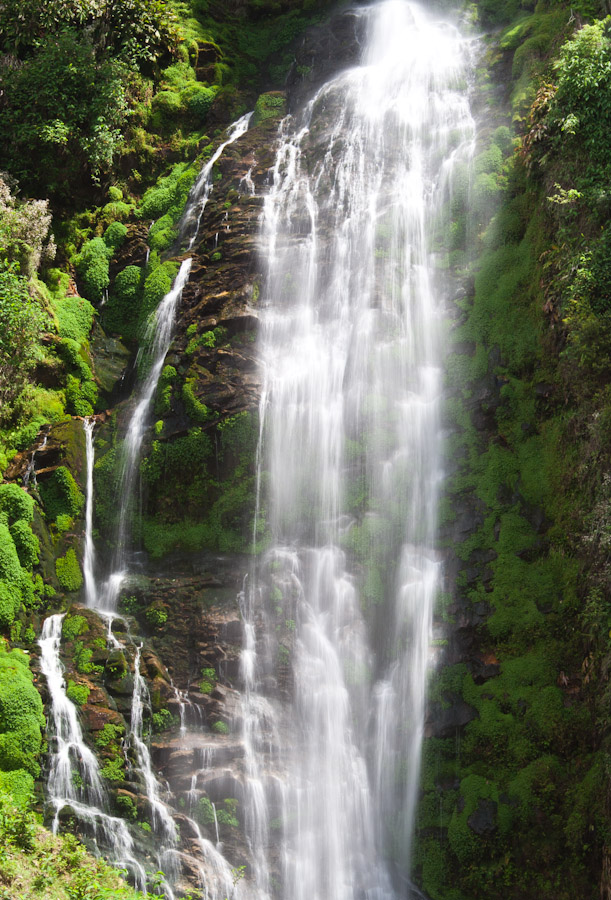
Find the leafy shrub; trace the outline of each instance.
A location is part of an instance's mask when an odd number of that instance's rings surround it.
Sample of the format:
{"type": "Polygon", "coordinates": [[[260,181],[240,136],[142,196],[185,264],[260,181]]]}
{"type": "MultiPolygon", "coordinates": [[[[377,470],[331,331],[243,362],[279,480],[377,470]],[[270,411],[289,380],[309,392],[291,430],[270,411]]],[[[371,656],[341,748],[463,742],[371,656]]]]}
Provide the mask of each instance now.
{"type": "Polygon", "coordinates": [[[229,734],[229,728],[227,724],[220,720],[215,722],[212,726],[213,731],[218,734],[225,735],[229,734]]]}
{"type": "Polygon", "coordinates": [[[68,195],[74,182],[81,179],[84,167],[94,179],[109,169],[120,142],[120,132],[127,110],[122,65],[105,54],[96,55],[89,36],[81,27],[81,31],[65,29],[58,33],[48,32],[30,56],[17,67],[4,63],[2,74],[7,101],[0,111],[0,127],[5,137],[0,162],[16,176],[27,191],[36,194],[47,193],[50,186],[53,193],[68,195]]]}
{"type": "Polygon", "coordinates": [[[121,782],[125,780],[124,761],[122,758],[116,758],[112,759],[108,759],[100,770],[100,775],[106,780],[113,782],[121,782]]]}
{"type": "Polygon", "coordinates": [[[223,800],[223,808],[217,810],[217,820],[219,825],[223,825],[236,828],[239,827],[239,821],[237,817],[237,811],[238,803],[237,799],[231,798],[227,798],[223,800]]]}
{"type": "Polygon", "coordinates": [[[592,160],[608,166],[609,155],[611,120],[611,42],[609,38],[609,18],[579,29],[574,38],[564,44],[556,64],[557,90],[551,101],[549,116],[550,123],[564,139],[569,138],[579,143],[581,153],[586,149],[592,160]]]}
{"type": "Polygon", "coordinates": [[[0,266],[0,320],[2,324],[0,331],[0,424],[8,420],[13,410],[12,405],[27,383],[34,368],[39,350],[39,341],[43,331],[45,318],[39,305],[30,295],[27,279],[5,270],[0,266]]]}
{"type": "Polygon", "coordinates": [[[29,278],[35,275],[43,258],[50,260],[55,256],[55,243],[49,233],[52,217],[48,210],[48,200],[17,201],[12,194],[6,179],[0,175],[0,248],[0,257],[8,263],[7,268],[29,278]]]}
{"type": "Polygon", "coordinates": [[[124,818],[132,820],[137,820],[137,808],[132,799],[124,794],[119,794],[115,800],[115,804],[120,815],[124,818]]]}
{"type": "Polygon", "coordinates": [[[104,233],[103,240],[109,249],[115,252],[121,247],[125,240],[127,233],[127,227],[120,222],[115,222],[108,226],[108,227],[104,233]]]}
{"type": "Polygon", "coordinates": [[[153,733],[160,733],[170,729],[174,724],[174,717],[168,708],[157,711],[153,714],[152,719],[153,733]]]}
{"type": "Polygon", "coordinates": [[[159,601],[150,605],[145,611],[145,618],[149,625],[156,628],[162,627],[167,622],[168,616],[167,610],[159,601]]]}
{"type": "Polygon", "coordinates": [[[203,668],[201,671],[202,679],[199,684],[200,692],[204,694],[210,694],[214,690],[216,683],[216,672],[214,668],[203,668]]]}
{"type": "Polygon", "coordinates": [[[63,558],[58,558],[55,565],[56,575],[60,585],[63,589],[72,592],[79,590],[83,584],[83,580],[78,560],[73,549],[69,549],[63,558]]]}

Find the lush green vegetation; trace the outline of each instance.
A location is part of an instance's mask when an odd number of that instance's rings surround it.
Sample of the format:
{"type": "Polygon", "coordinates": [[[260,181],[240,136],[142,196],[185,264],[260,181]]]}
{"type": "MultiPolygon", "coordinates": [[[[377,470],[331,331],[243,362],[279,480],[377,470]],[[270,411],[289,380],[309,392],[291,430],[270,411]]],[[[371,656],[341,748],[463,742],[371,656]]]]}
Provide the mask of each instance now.
{"type": "Polygon", "coordinates": [[[1,789],[0,794],[0,898],[6,900],[39,900],[43,896],[48,900],[145,900],[159,895],[155,893],[141,893],[130,888],[122,879],[118,873],[101,860],[95,860],[72,835],[55,836],[41,827],[34,813],[29,810],[26,802],[15,802],[14,797],[1,789]]]}
{"type": "MultiPolygon", "coordinates": [[[[456,387],[448,404],[452,469],[443,525],[469,511],[473,527],[459,545],[447,540],[460,565],[457,603],[440,602],[440,619],[469,621],[473,645],[450,647],[453,663],[439,668],[431,687],[433,711],[465,703],[473,715],[467,725],[425,743],[422,799],[418,817],[417,876],[431,900],[468,900],[531,896],[560,900],[598,896],[601,872],[609,861],[608,810],[611,593],[608,586],[611,477],[611,24],[601,3],[479,1],[480,20],[493,28],[486,61],[491,78],[478,71],[477,95],[489,111],[472,173],[458,171],[451,201],[438,222],[437,248],[447,267],[468,286],[448,365],[448,383],[456,387]],[[510,110],[499,109],[495,84],[508,82],[510,110]]],[[[319,15],[319,3],[272,0],[243,2],[240,17],[205,1],[118,0],[112,4],[8,0],[0,24],[3,142],[0,159],[0,255],[0,470],[33,442],[42,425],[104,409],[106,401],[89,341],[99,326],[135,346],[178,269],[170,253],[189,189],[220,138],[216,130],[253,106],[255,126],[285,110],[282,81],[291,61],[291,40],[319,15]],[[132,250],[145,233],[152,253],[146,262],[132,250]]],[[[211,359],[231,343],[223,328],[191,326],[183,355],[165,366],[154,405],[158,423],[141,465],[144,511],[140,534],[145,549],[156,559],[174,551],[251,551],[257,419],[250,413],[218,414],[201,391],[211,359]]],[[[0,896],[39,897],[42,883],[49,900],[137,897],[73,842],[46,838],[24,807],[40,767],[42,708],[23,652],[0,648],[0,787],[14,798],[0,797],[0,896]]],[[[16,484],[0,484],[0,627],[16,644],[31,645],[52,585],[73,593],[83,584],[75,542],[67,539],[82,514],[81,474],[73,458],[40,479],[34,536],[34,501],[16,484]]],[[[346,537],[345,551],[368,566],[361,592],[371,622],[379,620],[397,511],[367,517],[362,462],[366,442],[384,439],[374,433],[345,450],[355,476],[348,502],[360,522],[346,537]]],[[[64,618],[63,637],[73,664],[67,695],[85,707],[97,678],[128,684],[129,669],[122,653],[98,662],[98,632],[79,614],[64,618]]],[[[96,438],[96,527],[107,540],[114,530],[121,448],[114,416],[96,438]]],[[[118,813],[133,821],[139,813],[130,798],[116,791],[126,779],[121,726],[108,722],[94,736],[118,813]]],[[[139,620],[154,635],[163,633],[169,614],[164,602],[137,601],[139,620]]],[[[172,714],[155,694],[152,731],[173,727],[172,714]]],[[[237,828],[236,801],[228,798],[216,812],[219,825],[237,828]]],[[[205,666],[198,686],[205,696],[214,692],[217,672],[205,666]]],[[[204,797],[196,812],[202,826],[215,821],[211,802],[204,797]]],[[[290,622],[279,604],[278,632],[289,634],[290,622]]],[[[230,727],[219,717],[211,729],[224,736],[230,727]]],[[[280,643],[279,666],[290,652],[280,643]]],[[[383,222],[376,237],[384,252],[383,222]]]]}
{"type": "MultiPolygon", "coordinates": [[[[563,898],[598,896],[607,845],[606,776],[608,745],[607,685],[609,601],[601,573],[609,463],[606,435],[611,365],[606,317],[606,235],[611,209],[606,202],[608,168],[609,22],[605,19],[589,24],[569,19],[563,5],[539,3],[534,12],[518,14],[509,4],[483,3],[479,6],[489,21],[511,23],[491,40],[487,64],[512,69],[511,113],[519,138],[518,153],[511,158],[492,132],[475,168],[491,202],[483,210],[477,201],[456,233],[470,233],[478,251],[473,265],[451,246],[450,264],[464,266],[474,285],[464,301],[462,323],[451,333],[458,352],[449,359],[449,384],[458,385],[447,407],[453,430],[449,453],[458,470],[451,480],[445,532],[451,534],[451,521],[467,511],[473,523],[468,537],[453,549],[461,561],[457,604],[445,607],[445,621],[467,616],[475,639],[464,662],[440,668],[432,685],[433,714],[463,701],[473,717],[460,731],[460,753],[452,734],[426,740],[417,862],[423,887],[434,900],[531,896],[563,898]],[[490,154],[495,142],[502,156],[490,154]]],[[[593,6],[579,10],[583,17],[603,12],[593,6]]],[[[465,212],[454,203],[454,222],[465,212]]]]}

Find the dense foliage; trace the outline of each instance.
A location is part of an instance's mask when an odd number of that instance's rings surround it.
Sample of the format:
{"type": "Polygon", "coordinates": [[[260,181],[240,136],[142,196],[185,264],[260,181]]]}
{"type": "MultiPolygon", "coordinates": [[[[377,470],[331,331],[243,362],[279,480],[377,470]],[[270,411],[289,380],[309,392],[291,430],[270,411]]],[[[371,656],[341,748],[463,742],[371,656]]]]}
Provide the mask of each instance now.
{"type": "MultiPolygon", "coordinates": [[[[466,652],[456,637],[431,687],[432,715],[468,709],[468,723],[426,740],[416,862],[418,879],[432,900],[541,896],[542,900],[572,900],[610,890],[607,794],[610,753],[609,550],[611,482],[611,24],[602,3],[479,1],[483,24],[506,27],[490,39],[491,76],[510,93],[510,115],[498,107],[481,70],[477,90],[492,111],[483,128],[472,179],[462,171],[452,199],[447,234],[440,225],[440,254],[468,287],[447,380],[457,389],[448,404],[452,472],[445,524],[449,528],[467,508],[472,527],[454,548],[460,570],[458,606],[441,597],[440,614],[448,627],[468,621],[473,641],[466,652]]],[[[104,409],[107,399],[90,344],[94,324],[136,345],[150,315],[170,286],[178,265],[162,256],[173,247],[188,191],[219,139],[214,131],[253,106],[256,125],[286,108],[281,85],[292,60],[292,42],[322,4],[252,0],[221,10],[215,2],[165,3],[160,0],[6,0],[0,23],[0,124],[4,137],[0,157],[0,267],[0,469],[33,441],[43,424],[104,409]],[[49,202],[22,199],[19,190],[52,201],[59,252],[55,269],[49,202]],[[151,254],[129,256],[144,234],[151,254]]],[[[199,391],[214,351],[231,345],[225,330],[207,325],[187,333],[186,365],[166,365],[155,401],[158,424],[141,466],[146,510],[140,538],[153,558],[178,551],[250,551],[257,423],[248,412],[218,420],[199,391]]],[[[76,543],[83,503],[76,452],[40,480],[39,495],[47,545],[32,534],[33,500],[16,485],[0,485],[0,627],[16,643],[30,645],[53,587],[70,594],[83,584],[76,543]]],[[[0,797],[3,884],[22,863],[21,848],[33,854],[23,898],[40,896],[34,868],[39,860],[49,898],[88,897],[88,885],[98,883],[98,897],[134,897],[71,843],[46,845],[29,815],[0,797]]],[[[0,649],[0,785],[23,805],[32,788],[41,746],[41,706],[23,653],[0,649]]],[[[115,421],[97,444],[96,524],[107,537],[115,521],[120,449],[115,421]]],[[[69,681],[69,696],[81,707],[91,691],[78,674],[97,675],[83,615],[65,618],[63,640],[71,643],[76,676],[69,681]]],[[[115,787],[124,777],[120,726],[106,725],[95,739],[108,758],[101,774],[115,787]]],[[[375,606],[385,573],[382,559],[364,589],[364,602],[375,606]]],[[[141,614],[149,628],[162,632],[169,613],[155,602],[141,614]]],[[[356,554],[372,541],[366,525],[352,530],[347,551],[356,554]]],[[[125,659],[115,658],[107,669],[118,681],[125,676],[125,659]]],[[[201,692],[214,690],[213,669],[202,670],[201,692]]],[[[161,709],[152,716],[155,730],[166,728],[169,711],[161,709]]],[[[206,825],[211,811],[203,801],[197,817],[206,825]]],[[[124,797],[122,815],[137,814],[124,797]]]]}

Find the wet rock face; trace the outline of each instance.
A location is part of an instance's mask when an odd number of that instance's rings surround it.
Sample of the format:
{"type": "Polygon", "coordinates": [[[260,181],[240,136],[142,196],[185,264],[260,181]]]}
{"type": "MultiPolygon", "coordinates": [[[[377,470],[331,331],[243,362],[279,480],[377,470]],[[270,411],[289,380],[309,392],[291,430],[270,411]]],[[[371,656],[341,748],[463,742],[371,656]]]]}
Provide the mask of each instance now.
{"type": "Polygon", "coordinates": [[[296,49],[295,61],[287,80],[287,94],[290,112],[294,113],[303,106],[304,102],[323,84],[340,71],[356,64],[361,54],[364,31],[364,20],[357,10],[352,8],[347,10],[341,10],[325,23],[307,30],[296,49]]]}
{"type": "MultiPolygon", "coordinates": [[[[238,695],[233,685],[237,679],[241,637],[241,624],[236,599],[239,586],[227,570],[225,579],[210,575],[141,579],[124,605],[130,606],[131,615],[113,620],[112,630],[117,648],[108,639],[108,623],[93,610],[73,604],[63,623],[61,654],[69,696],[74,684],[87,696],[79,710],[86,742],[96,754],[113,815],[123,816],[131,827],[140,860],[153,872],[157,867],[153,813],[130,730],[136,680],[137,647],[141,647],[139,671],[145,681],[143,736],[150,746],[153,767],[163,788],[162,796],[181,835],[177,883],[181,891],[197,890],[205,864],[200,840],[223,841],[225,855],[233,866],[248,864],[248,855],[241,828],[241,761],[244,750],[236,733],[239,727],[238,695]],[[149,612],[163,608],[167,617],[163,623],[149,612]]],[[[87,826],[67,807],[61,817],[65,825],[88,840],[87,826]]],[[[46,703],[46,685],[38,672],[38,684],[46,703]]]]}

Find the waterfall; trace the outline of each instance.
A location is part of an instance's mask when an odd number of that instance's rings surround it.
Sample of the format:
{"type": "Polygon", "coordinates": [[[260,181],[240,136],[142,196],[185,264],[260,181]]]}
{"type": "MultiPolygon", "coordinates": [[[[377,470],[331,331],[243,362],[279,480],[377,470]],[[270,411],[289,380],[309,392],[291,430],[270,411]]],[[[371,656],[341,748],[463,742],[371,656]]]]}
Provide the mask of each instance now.
{"type": "Polygon", "coordinates": [[[267,504],[272,546],[250,577],[244,596],[243,707],[248,830],[259,897],[269,897],[273,875],[283,883],[278,895],[297,900],[389,900],[398,896],[387,858],[399,859],[402,872],[408,873],[417,796],[434,599],[440,587],[441,567],[436,547],[437,508],[442,472],[440,411],[443,367],[442,322],[450,288],[435,257],[433,232],[451,195],[453,169],[472,154],[474,127],[466,94],[470,47],[453,25],[441,22],[406,0],[388,0],[359,10],[366,35],[360,64],[336,76],[314,95],[300,117],[283,121],[271,188],[264,207],[263,254],[267,270],[261,301],[260,355],[263,372],[260,461],[269,487],[260,501],[267,504]],[[269,820],[281,815],[280,860],[271,844],[269,820]]]}
{"type": "MultiPolygon", "coordinates": [[[[171,289],[148,320],[141,354],[147,355],[148,373],[138,389],[136,403],[128,425],[124,444],[119,496],[119,510],[114,555],[111,572],[95,605],[110,612],[115,610],[121,587],[128,570],[131,524],[131,507],[142,447],[151,408],[159,380],[173,336],[176,316],[184,288],[188,282],[193,258],[188,257],[183,260],[171,289]]],[[[203,168],[190,193],[179,228],[181,246],[188,238],[188,250],[192,248],[198,235],[204,211],[212,189],[212,169],[226,147],[234,142],[247,131],[252,113],[248,113],[231,125],[227,131],[228,137],[219,147],[203,168]]]]}
{"type": "Polygon", "coordinates": [[[203,168],[197,180],[190,193],[183,216],[179,225],[179,240],[182,245],[188,237],[188,249],[192,248],[198,235],[204,211],[213,188],[213,183],[211,177],[213,168],[227,146],[234,142],[248,130],[252,112],[249,112],[241,117],[227,129],[228,139],[221,144],[203,168]]]}
{"type": "Polygon", "coordinates": [[[86,418],[83,423],[86,446],[86,491],[84,547],[83,554],[83,572],[86,604],[92,607],[96,605],[95,558],[95,550],[93,538],[93,477],[95,457],[93,435],[95,424],[95,418],[86,418]]]}
{"type": "MultiPolygon", "coordinates": [[[[151,811],[152,825],[156,840],[157,863],[166,876],[162,886],[166,897],[174,900],[172,884],[179,876],[176,827],[170,811],[162,799],[162,790],[154,771],[143,728],[144,709],[150,705],[146,683],[140,671],[141,645],[136,645],[128,632],[128,643],[120,642],[111,630],[121,586],[127,573],[131,531],[131,507],[143,440],[158,382],[172,340],[177,310],[191,271],[192,257],[183,260],[171,289],[148,320],[142,352],[146,355],[147,373],[137,390],[136,400],[125,438],[120,484],[116,548],[109,576],[100,590],[96,581],[93,530],[94,418],[84,420],[87,471],[83,568],[86,603],[107,620],[108,643],[113,648],[129,652],[128,645],[134,650],[134,682],[127,742],[133,748],[137,767],[151,811]]],[[[61,810],[68,806],[91,831],[96,847],[108,854],[113,863],[123,866],[133,873],[138,887],[144,888],[146,881],[145,871],[132,854],[133,840],[124,820],[110,816],[105,812],[107,801],[95,755],[84,741],[76,708],[66,695],[60,656],[62,615],[47,617],[40,642],[42,671],[48,682],[57,748],[51,755],[47,793],[55,811],[53,827],[57,829],[61,810]]],[[[188,239],[190,250],[195,242],[212,186],[212,168],[226,147],[247,131],[251,113],[241,118],[228,129],[228,136],[202,170],[189,196],[180,229],[182,242],[188,239]]],[[[208,900],[220,900],[230,893],[236,896],[232,869],[210,841],[203,838],[196,822],[183,815],[194,834],[202,857],[199,866],[203,892],[208,900]]]]}
{"type": "Polygon", "coordinates": [[[162,300],[148,322],[144,343],[150,363],[150,369],[140,389],[134,410],[130,419],[123,449],[123,462],[120,482],[119,511],[113,569],[103,589],[100,605],[105,610],[114,611],[122,583],[128,567],[128,552],[130,545],[131,505],[140,457],[141,448],[148,423],[148,416],[173,335],[176,312],[189,277],[192,261],[190,257],[182,262],[172,288],[162,300]]]}
{"type": "Polygon", "coordinates": [[[145,890],[146,876],[143,868],[134,856],[132,838],[124,820],[107,814],[107,800],[95,755],[85,743],[76,708],[67,695],[59,653],[63,615],[55,614],[45,620],[39,641],[41,670],[46,679],[50,696],[53,722],[50,731],[49,773],[47,783],[47,794],[55,812],[52,827],[54,832],[58,831],[60,814],[66,809],[75,813],[82,822],[86,824],[93,843],[108,849],[115,865],[123,866],[131,872],[139,889],[145,890]]]}

